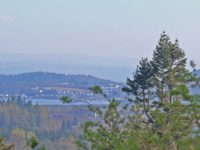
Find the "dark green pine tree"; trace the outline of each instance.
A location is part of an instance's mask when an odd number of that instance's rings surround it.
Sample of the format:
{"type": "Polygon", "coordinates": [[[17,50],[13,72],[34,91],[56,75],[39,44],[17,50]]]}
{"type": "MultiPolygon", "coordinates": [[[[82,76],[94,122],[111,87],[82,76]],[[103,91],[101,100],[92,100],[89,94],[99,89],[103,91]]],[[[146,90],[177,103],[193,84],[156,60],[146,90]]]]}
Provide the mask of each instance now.
{"type": "Polygon", "coordinates": [[[183,84],[186,80],[188,71],[185,69],[186,61],[185,54],[183,50],[179,47],[178,41],[177,39],[174,43],[170,41],[170,39],[168,35],[164,32],[162,33],[155,51],[154,51],[152,63],[155,71],[154,74],[154,83],[157,88],[157,95],[162,103],[168,101],[172,102],[173,98],[173,91],[176,90],[177,86],[184,86],[184,84],[183,84]]]}
{"type": "Polygon", "coordinates": [[[125,86],[122,90],[130,95],[134,95],[134,102],[138,103],[138,102],[142,104],[144,112],[149,122],[151,122],[153,121],[149,115],[150,104],[150,100],[153,94],[154,94],[153,90],[154,86],[152,80],[153,74],[154,76],[154,71],[152,66],[150,62],[149,62],[147,58],[142,58],[138,65],[136,70],[133,76],[133,80],[132,80],[128,78],[127,81],[127,86],[125,86]]]}

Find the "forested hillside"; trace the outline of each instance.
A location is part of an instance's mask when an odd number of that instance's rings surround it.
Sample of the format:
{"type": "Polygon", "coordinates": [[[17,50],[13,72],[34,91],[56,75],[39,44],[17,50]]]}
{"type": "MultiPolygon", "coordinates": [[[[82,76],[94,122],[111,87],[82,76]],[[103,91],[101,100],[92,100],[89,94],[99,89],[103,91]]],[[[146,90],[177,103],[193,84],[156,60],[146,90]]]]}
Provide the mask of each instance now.
{"type": "MultiPolygon", "coordinates": [[[[35,137],[41,145],[45,145],[46,149],[51,150],[61,150],[65,149],[70,150],[75,150],[76,146],[74,142],[76,138],[77,138],[81,135],[80,124],[87,120],[94,120],[94,114],[88,110],[86,106],[46,106],[32,105],[31,102],[28,103],[22,100],[13,98],[6,102],[0,102],[0,134],[6,142],[15,144],[15,150],[25,150],[29,149],[27,143],[27,142],[31,137],[35,137]]],[[[0,146],[0,150],[3,150],[0,146]]]]}
{"type": "Polygon", "coordinates": [[[32,85],[37,85],[39,86],[44,84],[48,85],[48,84],[52,85],[53,84],[57,85],[60,84],[65,84],[70,87],[74,87],[72,86],[78,87],[87,88],[93,85],[96,85],[107,86],[110,84],[117,84],[117,82],[115,82],[108,80],[102,79],[89,75],[67,75],[54,73],[44,72],[33,72],[29,73],[26,73],[14,75],[0,75],[0,83],[4,85],[10,84],[13,85],[17,84],[32,85]]]}

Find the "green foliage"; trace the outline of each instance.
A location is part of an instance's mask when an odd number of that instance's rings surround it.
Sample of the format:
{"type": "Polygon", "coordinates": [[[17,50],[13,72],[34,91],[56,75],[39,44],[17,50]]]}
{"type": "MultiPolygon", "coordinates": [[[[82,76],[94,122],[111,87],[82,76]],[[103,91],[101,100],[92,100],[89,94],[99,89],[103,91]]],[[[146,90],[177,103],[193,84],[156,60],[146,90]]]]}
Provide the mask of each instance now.
{"type": "Polygon", "coordinates": [[[44,145],[40,147],[39,146],[38,150],[46,150],[46,149],[44,145]]]}
{"type": "Polygon", "coordinates": [[[36,138],[35,136],[31,136],[28,140],[27,142],[27,146],[31,148],[32,149],[42,150],[46,150],[45,146],[44,145],[40,146],[40,144],[36,138]]]}
{"type": "Polygon", "coordinates": [[[94,87],[90,87],[89,89],[96,94],[102,94],[103,92],[102,88],[99,86],[92,86],[94,87]]]}
{"type": "Polygon", "coordinates": [[[59,99],[64,103],[71,103],[73,101],[67,96],[63,96],[59,99]]]}
{"type": "Polygon", "coordinates": [[[190,99],[190,94],[189,96],[190,92],[188,88],[185,84],[179,84],[181,85],[177,85],[171,92],[172,95],[175,96],[181,95],[183,99],[187,99],[186,100],[190,99]]]}
{"type": "Polygon", "coordinates": [[[152,80],[153,72],[153,68],[151,64],[148,60],[147,58],[142,58],[142,59],[137,67],[136,71],[133,76],[134,79],[132,80],[128,78],[127,81],[127,83],[128,87],[124,87],[123,90],[124,91],[135,96],[135,98],[141,100],[141,101],[145,101],[145,99],[149,99],[150,94],[149,91],[152,87],[153,88],[152,80]]]}
{"type": "MultiPolygon", "coordinates": [[[[148,121],[152,122],[152,118],[149,116],[149,112],[151,96],[155,93],[152,92],[153,87],[154,89],[153,81],[154,69],[152,65],[148,60],[147,58],[142,58],[142,59],[139,63],[135,72],[133,76],[133,80],[132,80],[128,78],[127,81],[127,86],[121,89],[123,90],[123,91],[128,93],[129,95],[133,95],[135,99],[133,100],[137,103],[141,103],[143,107],[145,113],[148,118],[148,121]]],[[[130,101],[130,98],[129,99],[130,101]]]]}
{"type": "Polygon", "coordinates": [[[96,85],[97,86],[90,87],[89,90],[90,90],[95,94],[99,94],[103,96],[103,97],[107,99],[108,98],[107,94],[104,93],[102,88],[100,86],[96,85]]]}
{"type": "Polygon", "coordinates": [[[186,76],[187,71],[185,67],[186,63],[185,53],[184,52],[179,46],[178,40],[175,40],[175,42],[171,42],[169,36],[164,32],[162,33],[155,51],[154,52],[152,62],[155,71],[154,74],[154,81],[156,88],[156,93],[162,102],[169,101],[171,102],[173,100],[173,96],[171,92],[179,83],[183,82],[186,80],[187,74],[186,76]]]}
{"type": "Polygon", "coordinates": [[[33,149],[38,146],[39,143],[38,142],[36,138],[37,137],[32,136],[29,140],[28,138],[27,145],[28,146],[33,149]]]}
{"type": "MultiPolygon", "coordinates": [[[[200,85],[199,80],[194,74],[186,69],[186,61],[185,54],[181,48],[179,47],[178,40],[171,42],[169,36],[164,32],[163,32],[154,52],[152,60],[150,61],[146,58],[142,58],[133,76],[133,79],[127,79],[127,85],[122,90],[128,94],[128,99],[131,102],[128,107],[118,103],[116,100],[111,100],[109,105],[104,109],[96,108],[91,110],[98,113],[98,120],[94,121],[86,122],[83,127],[83,134],[78,143],[79,148],[85,150],[164,150],[198,150],[200,146],[200,96],[194,95],[190,95],[190,91],[187,86],[195,82],[196,86],[200,85]]],[[[97,90],[96,94],[104,92],[97,90]]],[[[195,65],[192,61],[191,66],[195,67],[195,65]]]]}
{"type": "Polygon", "coordinates": [[[115,100],[113,99],[110,103],[107,110],[101,111],[99,114],[102,119],[96,122],[86,122],[83,126],[84,134],[80,140],[78,142],[80,149],[90,150],[109,149],[117,150],[121,147],[122,147],[126,140],[123,135],[125,135],[125,131],[122,129],[125,129],[123,124],[125,120],[120,115],[116,107],[120,104],[115,100]]]}

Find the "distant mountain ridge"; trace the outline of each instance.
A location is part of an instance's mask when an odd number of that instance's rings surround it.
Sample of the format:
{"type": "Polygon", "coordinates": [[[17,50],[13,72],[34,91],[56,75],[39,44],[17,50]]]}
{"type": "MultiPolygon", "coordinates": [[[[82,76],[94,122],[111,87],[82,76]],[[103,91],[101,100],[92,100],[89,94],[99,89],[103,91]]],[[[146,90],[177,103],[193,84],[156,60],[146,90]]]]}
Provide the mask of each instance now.
{"type": "Polygon", "coordinates": [[[70,86],[84,87],[88,87],[94,85],[106,86],[111,85],[121,84],[123,83],[119,83],[109,80],[101,79],[93,76],[91,75],[85,75],[81,74],[75,75],[68,75],[55,73],[45,72],[28,72],[30,73],[25,73],[9,75],[0,75],[0,84],[2,85],[13,84],[11,85],[23,84],[27,85],[36,84],[40,85],[43,84],[64,84],[70,86]]]}
{"type": "Polygon", "coordinates": [[[25,72],[35,72],[39,71],[48,72],[54,72],[68,74],[91,74],[91,75],[112,80],[122,82],[120,81],[124,82],[128,74],[130,74],[134,68],[133,64],[137,63],[137,58],[132,58],[132,56],[129,58],[117,57],[98,56],[73,53],[59,53],[33,53],[32,54],[28,53],[0,53],[1,62],[0,65],[0,74],[17,74],[25,72]]]}

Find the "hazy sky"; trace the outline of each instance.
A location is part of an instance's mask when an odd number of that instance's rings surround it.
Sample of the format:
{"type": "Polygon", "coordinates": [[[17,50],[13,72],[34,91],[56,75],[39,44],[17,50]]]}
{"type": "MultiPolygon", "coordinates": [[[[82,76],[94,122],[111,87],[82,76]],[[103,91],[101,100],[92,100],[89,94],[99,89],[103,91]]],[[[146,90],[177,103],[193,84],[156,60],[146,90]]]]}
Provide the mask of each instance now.
{"type": "MultiPolygon", "coordinates": [[[[115,62],[114,66],[135,67],[135,62],[142,57],[151,56],[156,45],[161,32],[165,29],[173,39],[178,38],[181,46],[185,51],[189,59],[194,59],[200,64],[199,54],[200,48],[200,0],[69,0],[0,0],[0,54],[5,53],[14,53],[18,54],[23,53],[29,54],[34,53],[59,53],[85,55],[89,55],[101,57],[106,57],[110,60],[115,62]],[[127,57],[129,61],[123,62],[127,57]],[[121,58],[118,62],[118,58],[121,58]]],[[[73,60],[78,62],[79,58],[73,60]]],[[[84,56],[81,62],[84,63],[84,56]]],[[[96,64],[101,65],[100,61],[96,64]]]]}

